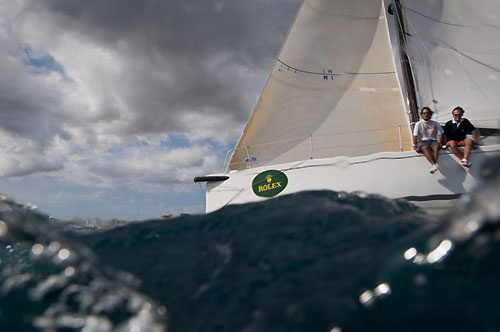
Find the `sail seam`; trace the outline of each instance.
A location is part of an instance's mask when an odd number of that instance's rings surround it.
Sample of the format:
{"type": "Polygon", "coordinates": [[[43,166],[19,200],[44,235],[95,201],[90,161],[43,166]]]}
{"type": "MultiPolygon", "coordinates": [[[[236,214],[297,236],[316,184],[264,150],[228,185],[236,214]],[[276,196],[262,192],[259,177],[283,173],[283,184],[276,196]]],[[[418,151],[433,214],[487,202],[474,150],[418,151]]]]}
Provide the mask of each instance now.
{"type": "Polygon", "coordinates": [[[417,11],[407,6],[404,6],[402,7],[414,13],[430,20],[435,22],[451,26],[458,27],[465,27],[465,25],[455,24],[454,22],[452,23],[447,22],[436,19],[433,18],[417,11]]]}
{"type": "Polygon", "coordinates": [[[296,68],[290,65],[279,59],[277,59],[278,62],[287,67],[294,70],[295,71],[308,74],[319,75],[335,76],[348,75],[384,75],[395,74],[395,72],[394,71],[382,72],[346,72],[342,73],[326,72],[318,72],[308,71],[296,68]]]}

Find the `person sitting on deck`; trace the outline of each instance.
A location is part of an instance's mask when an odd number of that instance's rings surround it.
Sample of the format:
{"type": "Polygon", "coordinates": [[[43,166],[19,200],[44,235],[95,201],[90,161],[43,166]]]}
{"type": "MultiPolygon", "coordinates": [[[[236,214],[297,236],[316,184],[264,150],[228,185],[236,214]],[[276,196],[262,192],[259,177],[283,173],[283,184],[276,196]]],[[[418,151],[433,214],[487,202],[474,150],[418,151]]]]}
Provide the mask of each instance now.
{"type": "Polygon", "coordinates": [[[439,156],[439,150],[442,143],[443,135],[443,130],[440,124],[432,120],[431,119],[433,112],[429,107],[423,107],[420,113],[421,115],[421,120],[416,123],[413,132],[413,146],[415,151],[419,153],[423,153],[431,165],[430,173],[434,174],[438,169],[437,161],[439,156]]]}
{"type": "Polygon", "coordinates": [[[444,127],[444,133],[446,137],[446,146],[450,148],[454,155],[460,160],[460,164],[465,167],[469,167],[472,165],[468,160],[469,155],[474,143],[479,143],[479,135],[477,130],[467,118],[463,118],[464,110],[462,107],[458,106],[453,109],[452,113],[453,119],[447,122],[444,127]],[[468,134],[472,134],[473,140],[465,136],[468,134]],[[459,147],[463,147],[463,153],[459,147]]]}

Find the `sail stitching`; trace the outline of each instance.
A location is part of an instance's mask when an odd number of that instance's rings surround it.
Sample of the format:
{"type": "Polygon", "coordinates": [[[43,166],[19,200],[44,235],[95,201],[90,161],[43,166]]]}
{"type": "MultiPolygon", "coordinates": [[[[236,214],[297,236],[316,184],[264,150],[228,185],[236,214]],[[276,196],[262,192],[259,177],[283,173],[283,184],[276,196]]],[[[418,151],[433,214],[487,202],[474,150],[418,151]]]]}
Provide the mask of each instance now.
{"type": "Polygon", "coordinates": [[[395,74],[395,72],[394,71],[386,72],[346,72],[340,73],[331,72],[329,71],[328,73],[322,72],[316,72],[308,71],[296,68],[291,66],[279,59],[277,59],[278,62],[287,67],[295,71],[308,74],[319,75],[335,76],[348,75],[384,75],[395,74]]]}
{"type": "Polygon", "coordinates": [[[464,27],[466,25],[460,25],[456,24],[453,22],[451,23],[435,19],[422,13],[407,6],[404,6],[404,8],[418,15],[428,19],[435,22],[456,27],[456,26],[460,27],[464,27]]]}

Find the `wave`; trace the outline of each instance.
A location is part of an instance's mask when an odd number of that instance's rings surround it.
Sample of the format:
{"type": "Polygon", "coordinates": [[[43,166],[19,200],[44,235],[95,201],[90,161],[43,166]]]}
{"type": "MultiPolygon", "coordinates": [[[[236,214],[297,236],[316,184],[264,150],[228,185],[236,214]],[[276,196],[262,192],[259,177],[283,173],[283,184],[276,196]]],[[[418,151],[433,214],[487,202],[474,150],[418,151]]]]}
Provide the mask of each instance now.
{"type": "Polygon", "coordinates": [[[252,204],[229,206],[211,214],[136,222],[104,231],[77,232],[48,222],[48,218],[4,198],[0,203],[0,234],[5,245],[0,250],[1,289],[0,310],[2,330],[85,331],[168,331],[333,331],[498,331],[500,324],[498,299],[500,295],[500,228],[499,159],[486,163],[481,172],[486,180],[478,190],[462,200],[457,208],[441,218],[431,216],[410,203],[367,194],[324,191],[298,193],[252,204]]]}

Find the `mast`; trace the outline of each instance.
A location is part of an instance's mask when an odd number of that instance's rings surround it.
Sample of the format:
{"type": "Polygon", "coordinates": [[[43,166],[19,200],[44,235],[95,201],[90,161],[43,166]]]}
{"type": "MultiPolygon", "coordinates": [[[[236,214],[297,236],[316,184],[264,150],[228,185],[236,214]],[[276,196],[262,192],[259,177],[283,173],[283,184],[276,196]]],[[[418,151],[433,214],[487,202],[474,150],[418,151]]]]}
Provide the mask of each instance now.
{"type": "Polygon", "coordinates": [[[388,9],[389,14],[396,15],[396,28],[398,32],[398,36],[400,49],[401,65],[408,96],[410,116],[410,122],[414,123],[419,120],[418,111],[417,99],[415,86],[413,73],[407,53],[407,34],[402,10],[402,6],[400,0],[393,0],[388,9]]]}

